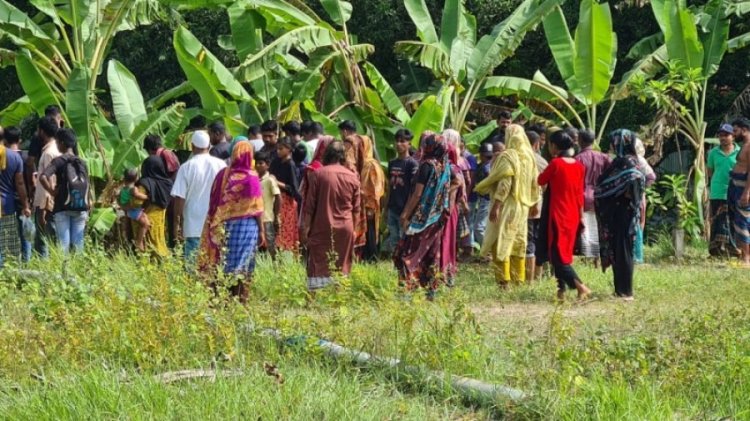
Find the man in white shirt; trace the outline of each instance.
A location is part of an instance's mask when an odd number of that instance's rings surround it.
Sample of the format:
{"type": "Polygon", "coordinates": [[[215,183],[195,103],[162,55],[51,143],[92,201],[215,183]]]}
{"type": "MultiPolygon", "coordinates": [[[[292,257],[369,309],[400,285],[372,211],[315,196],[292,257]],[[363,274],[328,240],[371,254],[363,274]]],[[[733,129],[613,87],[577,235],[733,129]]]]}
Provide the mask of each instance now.
{"type": "MultiPolygon", "coordinates": [[[[54,198],[49,192],[40,186],[38,186],[35,191],[33,202],[36,224],[37,234],[34,243],[34,248],[41,257],[46,258],[48,254],[48,244],[54,237],[54,224],[52,220],[52,212],[54,208],[54,198]]],[[[53,117],[46,116],[39,120],[37,133],[41,141],[42,149],[36,172],[38,174],[43,174],[52,161],[54,159],[61,155],[57,147],[55,136],[59,128],[59,122],[53,117]]],[[[50,180],[53,187],[55,184],[54,175],[50,180]]]]}
{"type": "Polygon", "coordinates": [[[209,154],[210,136],[206,131],[201,130],[193,133],[191,143],[193,156],[179,168],[171,193],[175,209],[174,238],[179,239],[184,238],[184,256],[187,263],[192,264],[195,253],[199,246],[203,227],[208,211],[212,186],[216,175],[227,166],[224,161],[209,154]]]}
{"type": "Polygon", "coordinates": [[[307,161],[308,163],[312,162],[315,151],[319,142],[319,138],[322,133],[322,127],[320,124],[310,120],[307,120],[302,123],[301,128],[301,133],[303,137],[305,146],[307,147],[307,161]]]}

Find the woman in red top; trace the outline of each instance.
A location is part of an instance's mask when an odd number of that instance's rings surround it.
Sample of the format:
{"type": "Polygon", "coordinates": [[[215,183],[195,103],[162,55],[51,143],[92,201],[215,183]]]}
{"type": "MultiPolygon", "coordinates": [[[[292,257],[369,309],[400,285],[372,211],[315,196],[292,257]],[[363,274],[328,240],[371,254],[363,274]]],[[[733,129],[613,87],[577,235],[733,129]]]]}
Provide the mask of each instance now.
{"type": "Polygon", "coordinates": [[[572,267],[574,247],[583,214],[584,198],[584,182],[585,168],[568,153],[573,146],[573,141],[570,136],[563,131],[558,131],[552,135],[549,144],[549,150],[553,157],[548,166],[538,177],[538,185],[547,187],[549,194],[549,199],[544,205],[548,205],[547,236],[548,255],[553,266],[558,283],[558,299],[563,300],[566,287],[577,290],[579,299],[586,299],[591,291],[584,285],[572,267]]]}

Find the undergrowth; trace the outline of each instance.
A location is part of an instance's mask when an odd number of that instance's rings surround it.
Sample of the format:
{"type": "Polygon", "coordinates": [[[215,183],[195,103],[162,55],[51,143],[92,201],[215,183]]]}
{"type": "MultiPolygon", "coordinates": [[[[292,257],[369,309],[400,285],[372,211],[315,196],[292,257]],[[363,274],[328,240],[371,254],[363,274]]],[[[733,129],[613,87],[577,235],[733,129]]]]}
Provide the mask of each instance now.
{"type": "Polygon", "coordinates": [[[261,256],[247,307],[234,303],[224,292],[230,279],[219,279],[219,296],[184,271],[179,259],[156,261],[90,248],[86,255],[67,258],[54,253],[47,262],[35,261],[21,271],[8,265],[0,274],[0,419],[50,419],[111,418],[114,414],[134,418],[273,418],[292,419],[387,418],[646,419],[750,419],[750,315],[746,273],[700,257],[701,252],[690,251],[684,261],[656,260],[662,251],[659,245],[646,251],[649,264],[637,268],[635,304],[611,299],[611,276],[579,263],[577,269],[598,300],[584,306],[553,303],[554,283],[548,280],[502,292],[495,288],[490,269],[482,265],[463,265],[456,288],[442,290],[435,303],[427,302],[422,293],[403,294],[398,288],[391,264],[355,265],[351,275],[309,302],[305,288],[305,268],[291,256],[282,254],[275,263],[261,256]],[[468,400],[452,388],[425,384],[418,376],[329,359],[318,345],[320,338],[379,356],[401,359],[403,365],[511,386],[525,391],[529,397],[521,402],[468,400]],[[245,375],[233,379],[199,380],[164,385],[153,377],[166,371],[197,368],[241,369],[245,375]],[[278,368],[285,382],[263,373],[264,364],[278,368]],[[279,332],[283,340],[274,339],[270,331],[279,332]]]}

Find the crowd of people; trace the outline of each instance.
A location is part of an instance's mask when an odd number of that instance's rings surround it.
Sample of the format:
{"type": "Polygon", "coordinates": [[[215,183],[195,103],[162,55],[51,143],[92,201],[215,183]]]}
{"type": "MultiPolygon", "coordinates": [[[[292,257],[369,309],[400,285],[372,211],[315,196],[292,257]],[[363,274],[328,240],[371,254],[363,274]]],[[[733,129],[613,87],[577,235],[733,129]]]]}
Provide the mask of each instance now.
{"type": "MultiPolygon", "coordinates": [[[[595,150],[595,135],[588,130],[515,124],[509,112],[498,115],[498,129],[480,145],[477,156],[468,151],[458,130],[414,134],[404,128],[395,132],[395,156],[384,169],[371,138],[359,133],[353,121],[340,122],[338,138],[324,134],[322,125],[313,121],[289,122],[281,126],[273,120],[249,128],[246,135],[230,136],[222,123],[216,122],[189,134],[192,155],[182,164],[174,152],[164,148],[158,135],[147,136],[143,146],[148,155],[140,167],[125,170],[116,201],[135,252],[167,257],[172,245],[181,243],[187,270],[201,274],[213,285],[219,270],[235,278],[230,292],[246,302],[258,252],[275,257],[279,251],[291,252],[306,262],[309,293],[336,283],[334,274],[349,275],[353,260],[372,261],[389,255],[397,271],[399,284],[407,291],[423,289],[431,300],[441,287],[454,287],[460,263],[478,259],[491,263],[496,283],[503,288],[539,279],[547,264],[557,281],[558,298],[563,300],[567,289],[574,290],[581,301],[592,293],[571,265],[576,254],[605,269],[612,267],[615,296],[632,301],[634,264],[642,260],[646,202],[645,188],[657,179],[645,156],[644,144],[627,129],[614,130],[608,137],[609,154],[595,150]]],[[[29,261],[33,250],[43,259],[54,241],[65,251],[83,249],[85,228],[91,204],[89,178],[85,162],[78,157],[75,131],[65,127],[57,107],[49,107],[26,151],[19,150],[20,130],[11,126],[2,131],[4,147],[0,148],[0,250],[3,256],[29,261]]],[[[708,154],[712,224],[711,255],[740,255],[744,265],[750,266],[750,182],[750,123],[743,119],[720,126],[720,145],[708,154]]]]}

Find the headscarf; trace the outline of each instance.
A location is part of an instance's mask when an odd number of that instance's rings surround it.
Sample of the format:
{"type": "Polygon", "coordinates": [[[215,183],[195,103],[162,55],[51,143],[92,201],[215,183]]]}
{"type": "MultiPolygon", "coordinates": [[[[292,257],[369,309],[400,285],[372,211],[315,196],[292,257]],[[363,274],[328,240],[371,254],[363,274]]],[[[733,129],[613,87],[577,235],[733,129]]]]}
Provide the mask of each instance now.
{"type": "Polygon", "coordinates": [[[435,134],[433,131],[427,130],[420,135],[418,148],[417,151],[415,158],[420,163],[422,159],[424,154],[423,150],[425,141],[431,136],[434,136],[435,134]]]}
{"type": "Polygon", "coordinates": [[[416,210],[412,216],[406,234],[413,235],[423,231],[434,224],[440,221],[444,214],[449,211],[449,188],[451,173],[451,166],[447,158],[447,146],[443,137],[439,135],[430,135],[420,140],[420,151],[423,153],[419,171],[430,170],[430,177],[425,185],[416,210]]]}
{"type": "Polygon", "coordinates": [[[151,155],[143,163],[141,169],[141,177],[137,184],[146,188],[150,203],[161,208],[167,208],[171,199],[171,193],[173,182],[167,175],[165,161],[159,155],[151,155]]]}
{"type": "Polygon", "coordinates": [[[644,175],[646,179],[646,184],[648,185],[656,179],[656,175],[653,169],[646,159],[645,156],[645,146],[640,138],[636,138],[635,148],[637,156],[639,168],[644,175]]]}
{"type": "Polygon", "coordinates": [[[506,151],[496,159],[488,176],[481,182],[476,185],[474,189],[477,193],[485,195],[492,194],[503,179],[512,177],[511,189],[509,193],[513,200],[526,207],[534,206],[539,201],[540,195],[540,189],[537,182],[538,171],[535,154],[522,126],[513,123],[506,130],[506,151]]]}
{"type": "Polygon", "coordinates": [[[234,147],[240,142],[245,141],[245,142],[249,142],[248,138],[245,136],[240,135],[233,138],[229,148],[229,152],[230,156],[232,155],[234,147]]]}
{"type": "Polygon", "coordinates": [[[226,236],[224,228],[224,223],[232,220],[256,217],[264,212],[262,196],[262,189],[258,175],[253,169],[253,145],[248,141],[237,141],[232,148],[231,165],[217,174],[212,186],[208,212],[201,239],[201,253],[199,259],[199,266],[204,269],[218,265],[220,260],[221,250],[224,246],[226,236]]]}
{"type": "Polygon", "coordinates": [[[611,243],[612,233],[617,225],[627,223],[630,235],[635,235],[636,225],[640,219],[640,206],[644,191],[645,181],[645,176],[638,168],[638,162],[636,150],[636,138],[634,133],[625,129],[617,129],[610,134],[610,142],[616,155],[614,160],[598,179],[595,191],[595,202],[600,238],[600,253],[603,271],[615,261],[614,246],[611,243]],[[628,205],[634,214],[630,221],[623,221],[618,218],[616,210],[623,206],[624,199],[628,201],[628,205]]]}
{"type": "Polygon", "coordinates": [[[367,137],[363,137],[363,145],[365,157],[365,161],[361,177],[361,192],[363,203],[363,208],[379,209],[380,200],[385,193],[385,175],[381,165],[374,157],[373,142],[367,137]]]}
{"type": "Polygon", "coordinates": [[[328,147],[334,140],[334,138],[330,136],[320,136],[318,142],[318,143],[313,155],[313,159],[306,169],[306,173],[314,172],[323,167],[323,159],[325,152],[328,147]]]}
{"type": "Polygon", "coordinates": [[[445,129],[442,134],[444,138],[445,138],[449,148],[449,157],[451,160],[451,164],[459,167],[461,171],[469,169],[468,161],[459,153],[461,145],[461,136],[459,132],[453,129],[445,129]]]}

